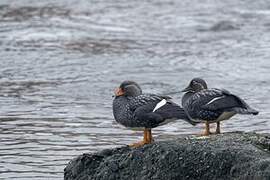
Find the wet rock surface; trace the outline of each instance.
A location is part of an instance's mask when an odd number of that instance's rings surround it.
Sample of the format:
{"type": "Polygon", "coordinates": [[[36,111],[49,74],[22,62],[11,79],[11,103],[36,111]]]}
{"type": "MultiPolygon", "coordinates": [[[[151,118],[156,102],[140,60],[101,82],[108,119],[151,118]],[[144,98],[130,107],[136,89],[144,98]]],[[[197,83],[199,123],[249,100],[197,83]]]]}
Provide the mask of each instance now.
{"type": "Polygon", "coordinates": [[[78,179],[83,180],[97,179],[102,180],[127,179],[141,180],[156,179],[164,179],[168,180],[175,179],[237,179],[241,180],[252,179],[266,180],[270,179],[270,134],[260,134],[236,132],[234,133],[227,133],[219,135],[213,135],[209,137],[201,137],[189,135],[187,136],[170,138],[166,140],[164,139],[155,143],[138,148],[121,147],[114,149],[107,149],[100,152],[89,154],[83,154],[69,162],[64,171],[64,180],[78,179]]]}

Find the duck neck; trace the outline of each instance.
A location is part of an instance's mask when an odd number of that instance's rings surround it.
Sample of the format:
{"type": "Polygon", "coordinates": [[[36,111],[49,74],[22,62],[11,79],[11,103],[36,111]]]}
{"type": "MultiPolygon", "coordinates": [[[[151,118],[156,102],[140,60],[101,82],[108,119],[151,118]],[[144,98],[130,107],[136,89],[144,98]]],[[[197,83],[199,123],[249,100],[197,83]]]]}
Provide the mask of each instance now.
{"type": "Polygon", "coordinates": [[[190,97],[196,93],[197,92],[186,92],[182,98],[182,106],[184,106],[185,102],[187,102],[190,97]]]}

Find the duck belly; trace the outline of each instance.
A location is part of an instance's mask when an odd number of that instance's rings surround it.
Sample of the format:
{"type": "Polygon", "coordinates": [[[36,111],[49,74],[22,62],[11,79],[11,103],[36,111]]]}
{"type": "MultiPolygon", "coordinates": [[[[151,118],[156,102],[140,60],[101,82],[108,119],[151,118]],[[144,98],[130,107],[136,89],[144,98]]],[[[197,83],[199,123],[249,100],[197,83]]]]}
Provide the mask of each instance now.
{"type": "Polygon", "coordinates": [[[160,123],[158,126],[161,126],[172,122],[178,119],[174,118],[170,118],[172,119],[167,119],[160,123]]]}
{"type": "Polygon", "coordinates": [[[237,113],[234,112],[224,112],[218,116],[218,118],[210,120],[208,119],[199,119],[191,118],[192,121],[196,123],[203,123],[201,122],[205,123],[207,122],[210,123],[215,123],[219,121],[227,120],[229,119],[237,113]]]}
{"type": "Polygon", "coordinates": [[[148,128],[148,129],[151,128],[149,129],[155,128],[159,126],[161,126],[175,121],[176,120],[178,119],[176,118],[170,118],[172,119],[167,119],[160,123],[152,126],[153,127],[132,127],[124,126],[127,128],[134,131],[143,131],[148,128]]]}
{"type": "Polygon", "coordinates": [[[216,121],[221,121],[230,119],[230,118],[236,114],[235,112],[223,112],[218,118],[216,121]]]}

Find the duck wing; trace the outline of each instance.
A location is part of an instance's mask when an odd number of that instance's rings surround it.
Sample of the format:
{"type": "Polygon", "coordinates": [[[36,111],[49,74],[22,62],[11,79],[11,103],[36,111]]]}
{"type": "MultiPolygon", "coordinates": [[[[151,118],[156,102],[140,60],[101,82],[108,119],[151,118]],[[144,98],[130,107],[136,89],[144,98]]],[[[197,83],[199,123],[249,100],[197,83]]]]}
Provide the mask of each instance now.
{"type": "Polygon", "coordinates": [[[169,119],[174,120],[178,119],[182,119],[187,120],[188,118],[183,109],[178,105],[172,102],[168,96],[163,96],[151,94],[144,94],[133,98],[131,102],[129,103],[131,104],[130,108],[133,112],[134,119],[139,122],[145,127],[152,128],[157,126],[169,119]]]}
{"type": "Polygon", "coordinates": [[[243,100],[239,97],[235,95],[230,93],[229,91],[222,89],[213,89],[208,91],[214,91],[217,95],[212,97],[212,99],[208,102],[203,105],[202,108],[206,110],[217,111],[233,111],[237,113],[244,114],[252,114],[257,115],[258,113],[259,112],[253,109],[243,100]]]}

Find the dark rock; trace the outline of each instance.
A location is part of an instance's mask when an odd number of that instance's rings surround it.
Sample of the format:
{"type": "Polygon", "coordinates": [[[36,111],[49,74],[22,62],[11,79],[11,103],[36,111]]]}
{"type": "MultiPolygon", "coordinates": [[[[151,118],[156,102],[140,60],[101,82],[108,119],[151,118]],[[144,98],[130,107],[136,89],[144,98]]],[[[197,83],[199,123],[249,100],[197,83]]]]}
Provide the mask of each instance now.
{"type": "Polygon", "coordinates": [[[241,133],[239,132],[236,133],[227,133],[219,135],[213,135],[209,137],[186,136],[158,142],[138,148],[132,148],[126,147],[104,150],[98,153],[90,154],[84,154],[72,160],[67,166],[64,171],[64,176],[65,180],[114,180],[118,179],[137,180],[179,180],[183,179],[218,180],[228,180],[232,179],[237,180],[270,180],[270,134],[241,133]]]}

